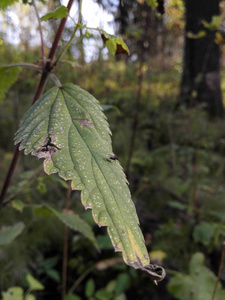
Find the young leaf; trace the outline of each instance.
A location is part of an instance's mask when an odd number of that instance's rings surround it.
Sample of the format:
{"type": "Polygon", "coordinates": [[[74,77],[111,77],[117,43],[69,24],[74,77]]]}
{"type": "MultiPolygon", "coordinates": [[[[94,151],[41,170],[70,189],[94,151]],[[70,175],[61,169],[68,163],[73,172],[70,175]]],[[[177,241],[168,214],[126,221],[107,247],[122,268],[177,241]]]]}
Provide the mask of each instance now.
{"type": "Polygon", "coordinates": [[[2,300],[23,300],[23,295],[24,293],[22,288],[20,287],[15,287],[17,286],[9,288],[7,291],[1,293],[2,297],[2,300]]]}
{"type": "Polygon", "coordinates": [[[46,205],[47,206],[35,206],[34,208],[34,212],[36,215],[43,216],[47,216],[54,215],[61,221],[70,228],[75,231],[77,231],[84,235],[87,238],[94,244],[97,249],[99,248],[93,232],[92,229],[87,222],[86,222],[77,215],[72,212],[73,211],[65,212],[59,212],[51,207],[46,205]]]}
{"type": "Polygon", "coordinates": [[[1,77],[0,84],[0,102],[4,99],[5,95],[5,94],[11,86],[15,83],[18,78],[20,72],[20,68],[17,67],[13,68],[8,68],[5,66],[1,66],[0,69],[0,79],[1,77]]]}
{"type": "Polygon", "coordinates": [[[86,209],[92,209],[93,218],[99,226],[108,226],[108,233],[116,251],[122,251],[124,260],[128,265],[145,270],[155,279],[160,280],[164,278],[165,274],[162,268],[150,265],[149,257],[140,228],[139,223],[122,168],[112,152],[110,133],[107,121],[97,100],[87,92],[72,84],[67,84],[60,88],[53,88],[43,95],[27,112],[21,122],[20,127],[16,135],[15,142],[20,144],[20,150],[24,149],[25,154],[31,153],[38,158],[44,158],[44,169],[47,174],[57,173],[66,180],[71,180],[73,190],[82,190],[81,199],[86,209]],[[154,273],[161,270],[161,275],[154,273]]]}
{"type": "Polygon", "coordinates": [[[211,30],[218,30],[220,27],[222,18],[220,17],[222,16],[216,15],[212,17],[212,21],[209,23],[205,21],[203,21],[203,26],[208,29],[211,30]]]}
{"type": "Polygon", "coordinates": [[[29,286],[30,291],[37,290],[43,290],[44,288],[44,286],[36,279],[30,274],[27,274],[26,276],[26,280],[29,286]]]}
{"type": "Polygon", "coordinates": [[[60,19],[64,18],[68,16],[68,11],[66,7],[64,6],[62,6],[55,9],[55,10],[49,13],[48,13],[42,17],[41,16],[41,21],[45,21],[51,19],[60,19]]]}
{"type": "Polygon", "coordinates": [[[202,38],[206,36],[206,31],[204,30],[200,30],[198,33],[194,34],[193,32],[189,31],[187,33],[187,37],[190,39],[198,39],[202,38]]]}
{"type": "Polygon", "coordinates": [[[148,5],[149,6],[153,9],[156,9],[158,7],[158,3],[157,0],[146,0],[146,1],[148,5]]]}
{"type": "Polygon", "coordinates": [[[20,222],[16,224],[11,226],[5,226],[0,229],[0,246],[10,244],[16,237],[20,235],[25,227],[24,223],[20,222]]]}
{"type": "Polygon", "coordinates": [[[6,6],[9,6],[13,4],[14,2],[18,2],[20,0],[1,0],[0,3],[0,9],[4,9],[8,7],[6,6]]]}
{"type": "Polygon", "coordinates": [[[100,33],[105,46],[108,48],[109,52],[113,55],[122,53],[129,54],[129,50],[127,46],[122,39],[110,34],[109,34],[103,30],[102,29],[98,29],[98,30],[100,33]]]}

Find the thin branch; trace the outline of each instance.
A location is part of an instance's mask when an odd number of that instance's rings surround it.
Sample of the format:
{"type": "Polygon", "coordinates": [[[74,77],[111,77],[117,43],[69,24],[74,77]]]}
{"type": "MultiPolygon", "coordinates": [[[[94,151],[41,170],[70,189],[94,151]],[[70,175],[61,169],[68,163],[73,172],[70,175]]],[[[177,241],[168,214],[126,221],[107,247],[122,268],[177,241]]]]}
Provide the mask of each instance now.
{"type": "MultiPolygon", "coordinates": [[[[62,274],[62,300],[65,300],[66,298],[66,291],[67,273],[68,255],[68,244],[69,230],[68,226],[65,225],[64,228],[64,240],[63,251],[63,255],[62,274]]],[[[72,188],[71,185],[71,180],[68,185],[67,193],[65,203],[66,210],[69,210],[70,206],[70,201],[72,188]]]]}
{"type": "MultiPolygon", "coordinates": [[[[52,64],[52,60],[56,52],[58,45],[59,42],[64,29],[67,18],[67,17],[61,20],[59,27],[54,40],[50,51],[48,57],[47,62],[42,72],[42,75],[39,82],[33,99],[32,104],[36,102],[39,99],[43,92],[45,87],[48,76],[53,67],[52,64]]],[[[1,193],[0,198],[0,206],[3,201],[8,189],[10,183],[18,161],[20,151],[19,150],[19,145],[17,145],[12,161],[5,179],[1,193]]],[[[67,6],[68,12],[69,12],[74,0],[69,0],[69,2],[67,6]]]]}
{"type": "Polygon", "coordinates": [[[37,8],[35,1],[36,0],[32,0],[32,3],[34,7],[36,15],[38,22],[40,37],[41,41],[41,45],[42,59],[43,66],[44,68],[46,61],[45,63],[45,58],[44,43],[42,28],[40,19],[37,8]]]}
{"type": "Polygon", "coordinates": [[[1,65],[0,66],[1,67],[10,68],[19,67],[28,68],[35,69],[39,71],[43,70],[42,69],[39,65],[35,64],[27,63],[14,63],[16,64],[1,65]]]}
{"type": "Polygon", "coordinates": [[[94,268],[95,267],[94,265],[90,267],[83,273],[81,275],[74,283],[71,287],[68,292],[68,294],[72,294],[77,287],[85,278],[94,268]]]}
{"type": "Polygon", "coordinates": [[[2,205],[4,198],[6,194],[14,172],[16,165],[17,164],[20,152],[19,149],[19,145],[17,145],[14,155],[12,160],[7,174],[5,180],[1,193],[0,198],[0,206],[2,205]]]}
{"type": "Polygon", "coordinates": [[[82,0],[78,0],[79,2],[79,12],[78,21],[71,36],[69,41],[68,42],[59,54],[54,63],[53,66],[57,65],[59,61],[65,53],[70,46],[75,35],[77,31],[80,26],[81,18],[82,0]]]}
{"type": "Polygon", "coordinates": [[[221,258],[219,269],[218,275],[217,278],[214,289],[213,293],[212,298],[211,300],[214,300],[215,299],[216,291],[220,280],[221,272],[222,274],[222,269],[225,258],[225,240],[223,243],[223,248],[221,258]]]}
{"type": "Polygon", "coordinates": [[[142,89],[143,75],[142,63],[141,61],[140,66],[138,72],[138,83],[136,101],[136,105],[135,114],[132,126],[132,133],[131,137],[129,150],[127,164],[126,169],[126,173],[128,180],[129,178],[129,174],[131,161],[133,154],[135,143],[137,131],[139,120],[139,115],[141,100],[142,89]]]}

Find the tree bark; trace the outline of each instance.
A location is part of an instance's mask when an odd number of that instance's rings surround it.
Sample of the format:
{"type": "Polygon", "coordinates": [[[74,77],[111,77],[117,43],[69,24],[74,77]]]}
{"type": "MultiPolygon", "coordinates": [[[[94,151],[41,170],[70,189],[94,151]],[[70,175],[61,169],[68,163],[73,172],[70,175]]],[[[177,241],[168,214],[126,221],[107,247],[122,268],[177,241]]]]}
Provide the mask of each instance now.
{"type": "Polygon", "coordinates": [[[181,86],[181,95],[180,99],[181,103],[188,103],[191,107],[199,103],[206,103],[208,110],[212,116],[223,116],[224,110],[223,111],[222,96],[220,82],[220,53],[219,46],[214,41],[216,31],[208,30],[203,26],[203,21],[211,22],[213,16],[219,15],[219,4],[220,0],[185,0],[186,12],[185,46],[183,72],[181,86]],[[196,34],[201,30],[206,30],[206,36],[196,39],[187,37],[187,33],[190,32],[196,34]]]}

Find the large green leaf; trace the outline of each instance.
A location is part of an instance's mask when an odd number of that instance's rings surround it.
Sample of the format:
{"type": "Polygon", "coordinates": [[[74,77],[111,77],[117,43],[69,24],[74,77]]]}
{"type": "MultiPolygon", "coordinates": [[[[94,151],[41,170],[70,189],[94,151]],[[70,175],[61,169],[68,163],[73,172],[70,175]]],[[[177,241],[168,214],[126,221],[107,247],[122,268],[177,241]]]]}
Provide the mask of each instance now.
{"type": "Polygon", "coordinates": [[[161,268],[150,265],[149,257],[139,225],[136,213],[122,168],[112,151],[110,133],[107,121],[97,100],[87,92],[72,84],[67,84],[60,88],[53,88],[46,93],[28,110],[23,119],[16,135],[15,142],[20,143],[20,150],[24,149],[25,154],[31,153],[38,158],[44,158],[44,169],[47,174],[57,173],[66,180],[72,180],[72,188],[82,191],[81,196],[82,202],[86,209],[92,209],[93,218],[99,226],[108,226],[108,233],[116,251],[122,251],[124,260],[128,264],[134,267],[143,269],[159,281],[164,275],[155,274],[155,270],[165,271],[161,268]]]}
{"type": "Polygon", "coordinates": [[[5,94],[11,86],[15,83],[18,78],[20,72],[20,68],[17,67],[13,68],[9,68],[6,66],[1,66],[0,69],[0,103],[5,96],[5,94]]]}
{"type": "Polygon", "coordinates": [[[16,224],[11,226],[5,226],[0,229],[0,246],[9,244],[19,235],[20,235],[25,227],[24,223],[22,222],[20,222],[16,224]]]}

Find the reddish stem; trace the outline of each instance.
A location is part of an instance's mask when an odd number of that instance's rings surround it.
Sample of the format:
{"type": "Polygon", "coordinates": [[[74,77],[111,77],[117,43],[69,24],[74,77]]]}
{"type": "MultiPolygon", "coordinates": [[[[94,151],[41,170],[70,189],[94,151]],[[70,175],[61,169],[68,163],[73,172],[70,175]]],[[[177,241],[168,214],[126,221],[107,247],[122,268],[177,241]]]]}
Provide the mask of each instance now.
{"type": "MultiPolygon", "coordinates": [[[[59,27],[54,40],[48,56],[48,60],[44,68],[43,69],[41,77],[39,82],[33,99],[32,104],[36,102],[39,99],[43,92],[45,87],[46,81],[53,67],[52,64],[52,60],[56,52],[58,45],[59,42],[63,32],[67,18],[67,17],[61,20],[59,27]]],[[[19,146],[18,144],[15,152],[10,166],[4,182],[0,197],[0,207],[2,203],[6,194],[16,167],[20,152],[19,150],[19,146]]],[[[70,10],[74,0],[69,0],[69,1],[67,6],[68,14],[70,10]]]]}

